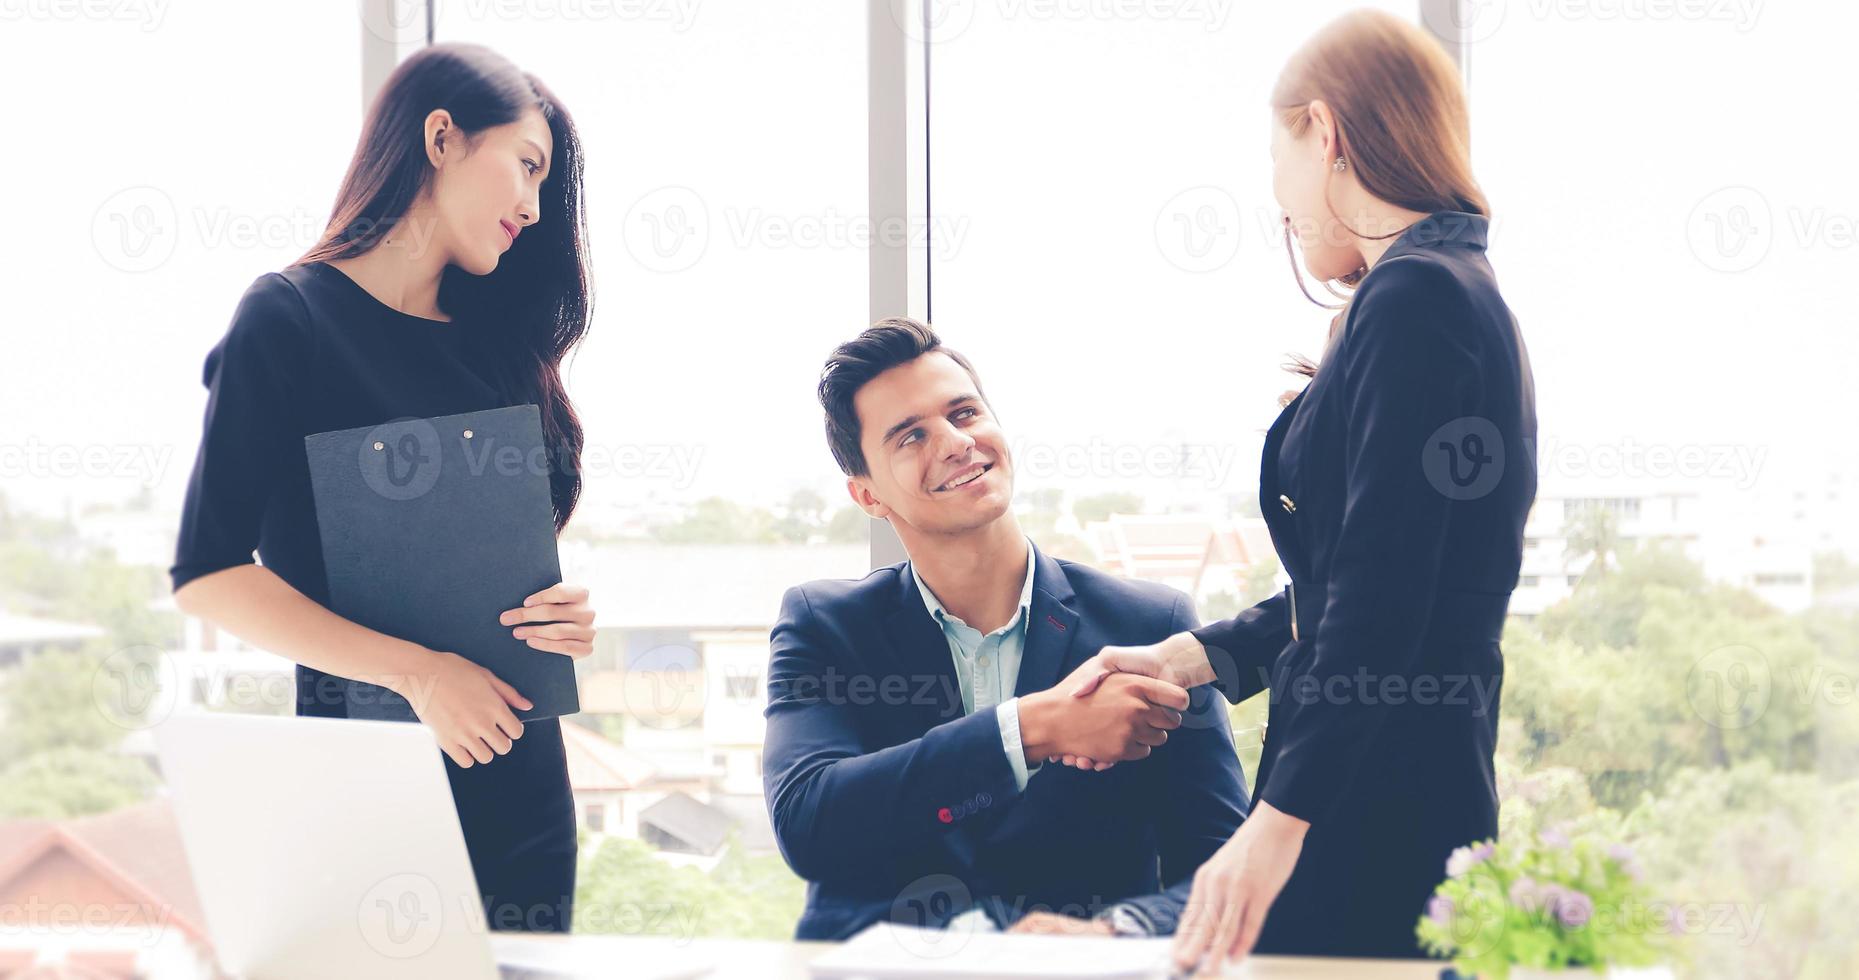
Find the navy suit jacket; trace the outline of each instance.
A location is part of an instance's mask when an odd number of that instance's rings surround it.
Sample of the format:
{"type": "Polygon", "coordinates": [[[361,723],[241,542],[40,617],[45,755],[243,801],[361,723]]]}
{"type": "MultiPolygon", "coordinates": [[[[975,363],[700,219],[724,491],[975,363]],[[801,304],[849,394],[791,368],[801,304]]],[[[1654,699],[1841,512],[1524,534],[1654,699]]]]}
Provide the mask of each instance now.
{"type": "MultiPolygon", "coordinates": [[[[1132,901],[1164,931],[1172,931],[1181,901],[1161,889],[1184,880],[1236,831],[1250,806],[1222,700],[1210,686],[1195,689],[1182,726],[1148,758],[1089,773],[1048,763],[1017,790],[993,710],[966,715],[945,635],[927,612],[907,562],[874,571],[861,580],[820,580],[788,590],[772,634],[764,766],[765,793],[780,851],[796,873],[810,882],[797,939],[843,939],[882,919],[938,928],[968,908],[980,907],[1002,928],[1035,909],[1088,917],[1119,901],[1132,901]]],[[[1050,688],[1103,646],[1150,643],[1198,625],[1187,596],[1160,585],[1125,580],[1036,552],[1034,587],[1016,696],[1050,688]]]]}

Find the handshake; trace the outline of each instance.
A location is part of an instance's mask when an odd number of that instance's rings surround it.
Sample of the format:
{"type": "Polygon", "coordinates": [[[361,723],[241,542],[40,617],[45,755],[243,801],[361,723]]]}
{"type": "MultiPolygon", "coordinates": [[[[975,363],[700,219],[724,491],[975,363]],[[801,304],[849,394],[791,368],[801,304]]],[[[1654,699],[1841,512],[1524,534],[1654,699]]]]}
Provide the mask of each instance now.
{"type": "Polygon", "coordinates": [[[1138,647],[1106,647],[1051,689],[1020,697],[1018,718],[1027,762],[1051,761],[1088,770],[1104,771],[1117,762],[1142,759],[1168,740],[1168,732],[1180,727],[1190,699],[1186,689],[1215,679],[1204,650],[1191,634],[1183,632],[1153,645],[1138,647]]]}

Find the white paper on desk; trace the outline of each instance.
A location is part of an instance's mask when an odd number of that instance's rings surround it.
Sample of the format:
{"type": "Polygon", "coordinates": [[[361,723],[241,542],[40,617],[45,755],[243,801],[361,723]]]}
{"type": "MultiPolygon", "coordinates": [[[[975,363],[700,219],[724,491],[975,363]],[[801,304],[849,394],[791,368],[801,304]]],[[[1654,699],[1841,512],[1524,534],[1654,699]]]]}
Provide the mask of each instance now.
{"type": "Polygon", "coordinates": [[[852,978],[959,978],[965,980],[1036,978],[1146,978],[1166,975],[1171,940],[1091,936],[1026,935],[957,930],[931,930],[885,922],[872,925],[836,949],[813,960],[808,966],[815,977],[852,978]]]}
{"type": "Polygon", "coordinates": [[[628,980],[685,980],[710,973],[715,963],[709,956],[669,940],[658,942],[630,937],[573,936],[572,941],[565,939],[535,939],[509,934],[492,934],[493,954],[504,980],[558,980],[624,977],[628,980]]]}

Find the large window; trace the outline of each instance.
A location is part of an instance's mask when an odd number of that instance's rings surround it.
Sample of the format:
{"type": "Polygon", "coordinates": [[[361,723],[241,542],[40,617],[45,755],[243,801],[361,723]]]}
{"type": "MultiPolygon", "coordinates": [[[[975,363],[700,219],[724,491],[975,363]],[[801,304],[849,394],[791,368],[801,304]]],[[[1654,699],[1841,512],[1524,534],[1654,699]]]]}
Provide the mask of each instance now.
{"type": "MultiPolygon", "coordinates": [[[[1134,494],[1148,511],[1245,512],[1255,490],[1260,433],[1277,412],[1276,396],[1303,380],[1280,370],[1288,352],[1319,354],[1330,314],[1308,303],[1290,277],[1270,177],[1268,100],[1273,81],[1297,41],[1355,4],[954,4],[930,31],[930,303],[939,332],[976,360],[1019,453],[1021,491],[1061,491],[1069,498],[1134,494]]],[[[1396,0],[1378,5],[1410,17],[1415,4],[1396,0]]]]}
{"type": "Polygon", "coordinates": [[[23,4],[8,8],[0,27],[0,80],[9,94],[8,233],[0,243],[0,259],[10,271],[5,296],[5,382],[0,388],[6,426],[5,493],[10,502],[52,511],[149,497],[150,511],[177,513],[200,424],[202,358],[224,330],[245,286],[303,254],[321,231],[361,121],[361,69],[354,5],[268,6],[210,2],[97,5],[23,4]]]}
{"type": "MultiPolygon", "coordinates": [[[[291,665],[175,610],[165,576],[205,399],[200,367],[250,281],[300,256],[319,235],[375,85],[427,39],[487,44],[545,81],[571,109],[584,142],[596,313],[566,378],[588,434],[584,498],[561,546],[566,577],[592,586],[601,630],[568,743],[584,832],[581,905],[683,903],[664,929],[781,939],[792,934],[803,888],[775,852],[760,788],[768,634],[784,588],[813,578],[858,576],[896,543],[849,504],[825,442],[813,387],[824,355],[880,314],[922,314],[978,367],[1017,453],[1020,522],[1048,552],[1189,592],[1206,620],[1233,615],[1283,580],[1255,503],[1261,432],[1301,378],[1280,369],[1288,354],[1319,355],[1330,314],[1309,304],[1294,283],[1270,186],[1268,94],[1295,46],[1351,3],[758,0],[601,4],[394,0],[284,5],[191,0],[163,4],[0,3],[0,78],[10,98],[0,509],[0,833],[166,806],[148,729],[176,711],[290,711],[291,665]],[[131,717],[114,699],[166,685],[131,717]]],[[[1681,913],[1691,971],[1712,977],[1849,975],[1859,732],[1851,691],[1859,666],[1859,455],[1847,433],[1859,324],[1845,290],[1859,252],[1851,50],[1859,9],[1835,4],[1371,0],[1425,28],[1456,52],[1470,87],[1476,171],[1495,209],[1489,254],[1530,348],[1539,397],[1541,490],[1511,611],[1498,764],[1506,834],[1593,833],[1632,844],[1650,885],[1681,913]]],[[[1240,759],[1255,773],[1264,701],[1235,710],[1240,759]]],[[[136,844],[178,866],[178,838],[136,844]]]]}
{"type": "Polygon", "coordinates": [[[1543,487],[1532,523],[1548,545],[1525,563],[1554,588],[1521,588],[1512,604],[1541,614],[1508,645],[1501,760],[1515,765],[1505,802],[1507,822],[1624,820],[1661,894],[1694,916],[1680,927],[1698,976],[1808,976],[1850,973],[1853,945],[1827,910],[1851,893],[1859,860],[1849,845],[1858,728],[1848,688],[1859,663],[1859,624],[1852,616],[1853,499],[1852,366],[1859,363],[1859,321],[1841,286],[1859,266],[1859,192],[1837,165],[1859,150],[1847,118],[1858,108],[1851,58],[1859,11],[1844,4],[1547,4],[1515,0],[1467,4],[1457,35],[1468,44],[1475,164],[1496,210],[1490,254],[1531,347],[1542,426],[1539,456],[1543,487]]]}
{"type": "MultiPolygon", "coordinates": [[[[645,854],[707,870],[702,925],[709,934],[787,936],[799,911],[799,884],[773,850],[759,772],[767,635],[786,588],[811,578],[860,576],[868,567],[868,522],[848,500],[826,444],[813,385],[827,353],[867,321],[866,20],[862,4],[733,0],[696,5],[439,5],[434,40],[486,43],[544,80],[567,105],[586,144],[586,192],[596,287],[595,322],[568,378],[594,449],[611,446],[615,469],[592,468],[565,560],[599,597],[600,627],[621,654],[582,669],[583,711],[572,722],[596,731],[639,767],[622,797],[625,817],[590,828],[615,837],[588,845],[583,898],[645,906],[674,898],[660,877],[614,870],[645,854]],[[752,870],[762,884],[751,890],[714,869],[721,862],[752,870]]],[[[624,907],[591,912],[586,921],[625,922],[624,907]]]]}
{"type": "MultiPolygon", "coordinates": [[[[1120,574],[1166,583],[1193,596],[1205,620],[1224,618],[1270,593],[1279,569],[1255,505],[1260,442],[1283,393],[1304,380],[1281,370],[1288,353],[1319,354],[1331,314],[1307,302],[1291,277],[1271,185],[1269,96],[1273,81],[1296,42],[1355,3],[1289,5],[1159,4],[949,5],[930,27],[929,305],[943,339],[975,359],[1015,451],[1022,523],[1045,550],[1120,574]]],[[[1249,703],[1233,720],[1248,778],[1256,769],[1265,710],[1263,699],[1249,703]]],[[[1411,16],[1412,3],[1390,2],[1385,8],[1411,16]]]]}
{"type": "Polygon", "coordinates": [[[743,507],[784,508],[795,491],[821,494],[832,508],[847,503],[821,435],[818,409],[810,382],[832,346],[856,332],[866,319],[865,22],[860,5],[737,1],[700,4],[526,5],[442,4],[434,39],[486,43],[543,79],[571,109],[586,144],[588,206],[597,289],[595,325],[568,379],[593,441],[640,447],[665,463],[590,483],[586,492],[589,526],[636,523],[641,511],[718,497],[743,507]]]}

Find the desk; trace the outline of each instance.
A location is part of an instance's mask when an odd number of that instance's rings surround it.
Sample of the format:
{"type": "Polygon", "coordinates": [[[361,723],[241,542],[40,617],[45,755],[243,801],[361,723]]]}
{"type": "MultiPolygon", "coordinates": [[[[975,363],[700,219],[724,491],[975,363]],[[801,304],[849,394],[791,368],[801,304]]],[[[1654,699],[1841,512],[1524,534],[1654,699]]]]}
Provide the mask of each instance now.
{"type": "MultiPolygon", "coordinates": [[[[718,980],[809,980],[808,962],[837,946],[831,943],[699,938],[690,940],[626,936],[499,933],[493,936],[560,944],[577,956],[592,952],[615,964],[614,977],[635,975],[626,965],[675,963],[683,959],[714,962],[714,968],[703,977],[718,980]]],[[[1230,974],[1268,980],[1355,980],[1437,980],[1445,963],[1407,960],[1377,960],[1311,957],[1259,956],[1248,959],[1249,971],[1230,974]]]]}

